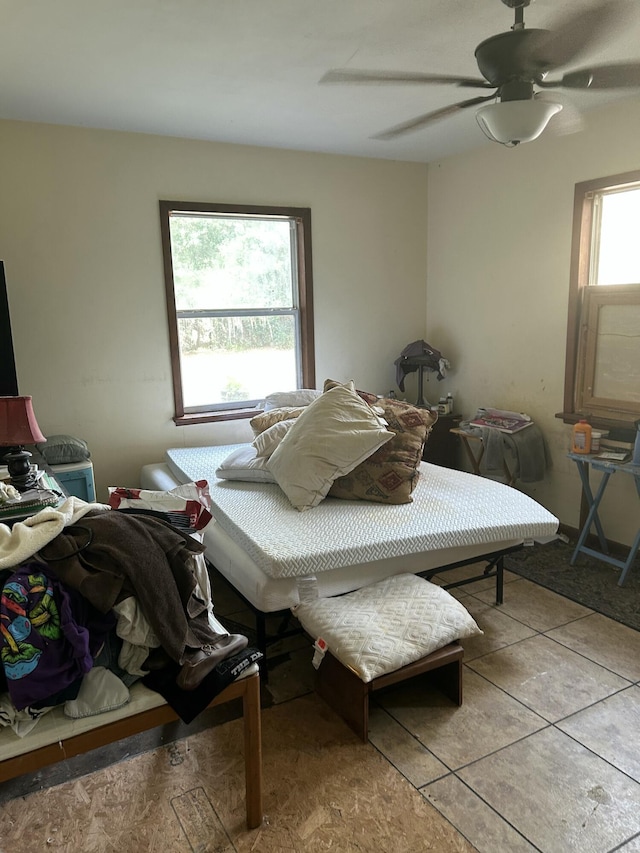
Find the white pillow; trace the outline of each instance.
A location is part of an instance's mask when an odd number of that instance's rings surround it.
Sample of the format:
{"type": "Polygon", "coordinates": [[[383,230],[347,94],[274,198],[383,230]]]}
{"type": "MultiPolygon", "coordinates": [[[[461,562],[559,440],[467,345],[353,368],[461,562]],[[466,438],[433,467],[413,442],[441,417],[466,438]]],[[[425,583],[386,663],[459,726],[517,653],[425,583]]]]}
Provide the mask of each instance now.
{"type": "Polygon", "coordinates": [[[275,477],[267,467],[268,459],[264,457],[258,457],[255,449],[250,443],[234,451],[221,462],[215,473],[218,478],[222,479],[237,480],[253,482],[262,482],[275,483],[275,477]]]}
{"type": "Polygon", "coordinates": [[[252,443],[258,457],[269,457],[274,451],[284,437],[296,419],[290,419],[277,422],[256,437],[252,443]]]}
{"type": "Polygon", "coordinates": [[[321,395],[322,391],[311,389],[299,389],[289,392],[276,392],[269,395],[265,398],[263,405],[263,410],[268,411],[275,408],[307,406],[321,395]]]}
{"type": "Polygon", "coordinates": [[[386,422],[379,416],[356,394],[353,381],[345,385],[338,385],[324,393],[298,416],[268,460],[268,467],[292,504],[300,511],[315,506],[326,496],[335,479],[347,474],[396,434],[386,429],[386,422]]]}
{"type": "Polygon", "coordinates": [[[114,710],[127,704],[130,698],[129,690],[119,678],[112,671],[98,665],[84,675],[79,692],[75,700],[66,700],[64,707],[64,715],[76,719],[96,715],[110,710],[114,710]]]}
{"type": "Polygon", "coordinates": [[[332,655],[355,672],[365,683],[421,659],[454,641],[483,633],[464,606],[445,590],[415,575],[402,573],[345,595],[333,598],[322,598],[298,605],[291,609],[311,638],[325,640],[332,655]]]}

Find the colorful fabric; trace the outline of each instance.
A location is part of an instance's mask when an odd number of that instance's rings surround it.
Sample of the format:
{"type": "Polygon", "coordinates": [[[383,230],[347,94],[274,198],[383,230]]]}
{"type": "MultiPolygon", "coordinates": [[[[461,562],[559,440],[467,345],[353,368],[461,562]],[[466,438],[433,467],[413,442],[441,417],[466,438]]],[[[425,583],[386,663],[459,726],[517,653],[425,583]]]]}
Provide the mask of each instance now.
{"type": "Polygon", "coordinates": [[[20,710],[60,693],[91,669],[93,661],[108,632],[116,623],[112,614],[102,615],[78,594],[66,588],[40,564],[32,563],[18,568],[4,584],[0,601],[0,655],[11,700],[16,709],[20,710]]]}

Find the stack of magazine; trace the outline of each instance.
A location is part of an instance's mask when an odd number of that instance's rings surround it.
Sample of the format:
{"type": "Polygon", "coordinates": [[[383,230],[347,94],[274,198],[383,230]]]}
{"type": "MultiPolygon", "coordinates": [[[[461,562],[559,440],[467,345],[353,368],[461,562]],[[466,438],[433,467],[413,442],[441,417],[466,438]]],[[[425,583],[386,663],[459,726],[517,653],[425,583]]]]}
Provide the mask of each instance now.
{"type": "Polygon", "coordinates": [[[496,429],[504,433],[514,433],[533,425],[532,419],[526,414],[491,408],[479,408],[474,418],[469,422],[471,426],[475,427],[496,429]]]}
{"type": "MultiPolygon", "coordinates": [[[[21,493],[19,499],[0,502],[0,523],[6,523],[33,515],[43,509],[60,504],[64,497],[57,489],[57,484],[43,471],[38,471],[39,478],[36,486],[21,493]]],[[[8,477],[4,482],[9,482],[8,477]]]]}

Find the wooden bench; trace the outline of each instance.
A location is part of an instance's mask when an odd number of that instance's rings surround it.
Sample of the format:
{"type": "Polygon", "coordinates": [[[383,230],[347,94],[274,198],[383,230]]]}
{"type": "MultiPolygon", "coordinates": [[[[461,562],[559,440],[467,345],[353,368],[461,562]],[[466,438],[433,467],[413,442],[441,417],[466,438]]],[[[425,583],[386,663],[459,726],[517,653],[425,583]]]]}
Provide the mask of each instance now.
{"type": "Polygon", "coordinates": [[[326,652],[315,676],[315,690],[347,723],[364,742],[368,740],[369,697],[374,692],[428,672],[432,673],[431,678],[443,692],[458,705],[462,705],[462,670],[463,648],[457,641],[452,643],[420,659],[397,670],[380,676],[368,682],[364,682],[358,675],[335,658],[330,652],[326,652]]]}
{"type": "MultiPolygon", "coordinates": [[[[0,782],[5,781],[139,733],[177,720],[178,716],[159,694],[154,693],[141,685],[131,687],[132,702],[120,709],[80,720],[65,718],[60,707],[43,716],[34,730],[39,746],[29,749],[29,735],[20,739],[10,729],[0,730],[0,782]]],[[[262,756],[261,733],[260,678],[258,671],[234,681],[213,699],[209,708],[237,699],[243,700],[246,811],[248,828],[257,828],[262,822],[262,756]]]]}

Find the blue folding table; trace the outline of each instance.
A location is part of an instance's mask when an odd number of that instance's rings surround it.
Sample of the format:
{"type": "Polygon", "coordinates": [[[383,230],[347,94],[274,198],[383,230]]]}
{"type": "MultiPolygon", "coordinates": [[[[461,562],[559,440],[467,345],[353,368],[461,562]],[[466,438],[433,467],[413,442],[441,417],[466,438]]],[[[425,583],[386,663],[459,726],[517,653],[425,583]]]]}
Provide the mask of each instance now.
{"type": "Polygon", "coordinates": [[[617,585],[622,586],[640,546],[640,528],[639,528],[626,560],[622,561],[610,555],[608,546],[598,514],[598,510],[611,476],[617,472],[633,476],[637,492],[640,499],[640,465],[635,465],[631,462],[623,463],[598,459],[594,456],[570,452],[568,456],[576,462],[581,480],[583,492],[588,508],[588,513],[569,564],[574,565],[579,554],[583,553],[608,563],[622,570],[617,585]],[[595,527],[601,549],[597,551],[585,545],[592,523],[595,527]],[[602,473],[602,478],[594,496],[589,481],[589,467],[602,473]]]}

